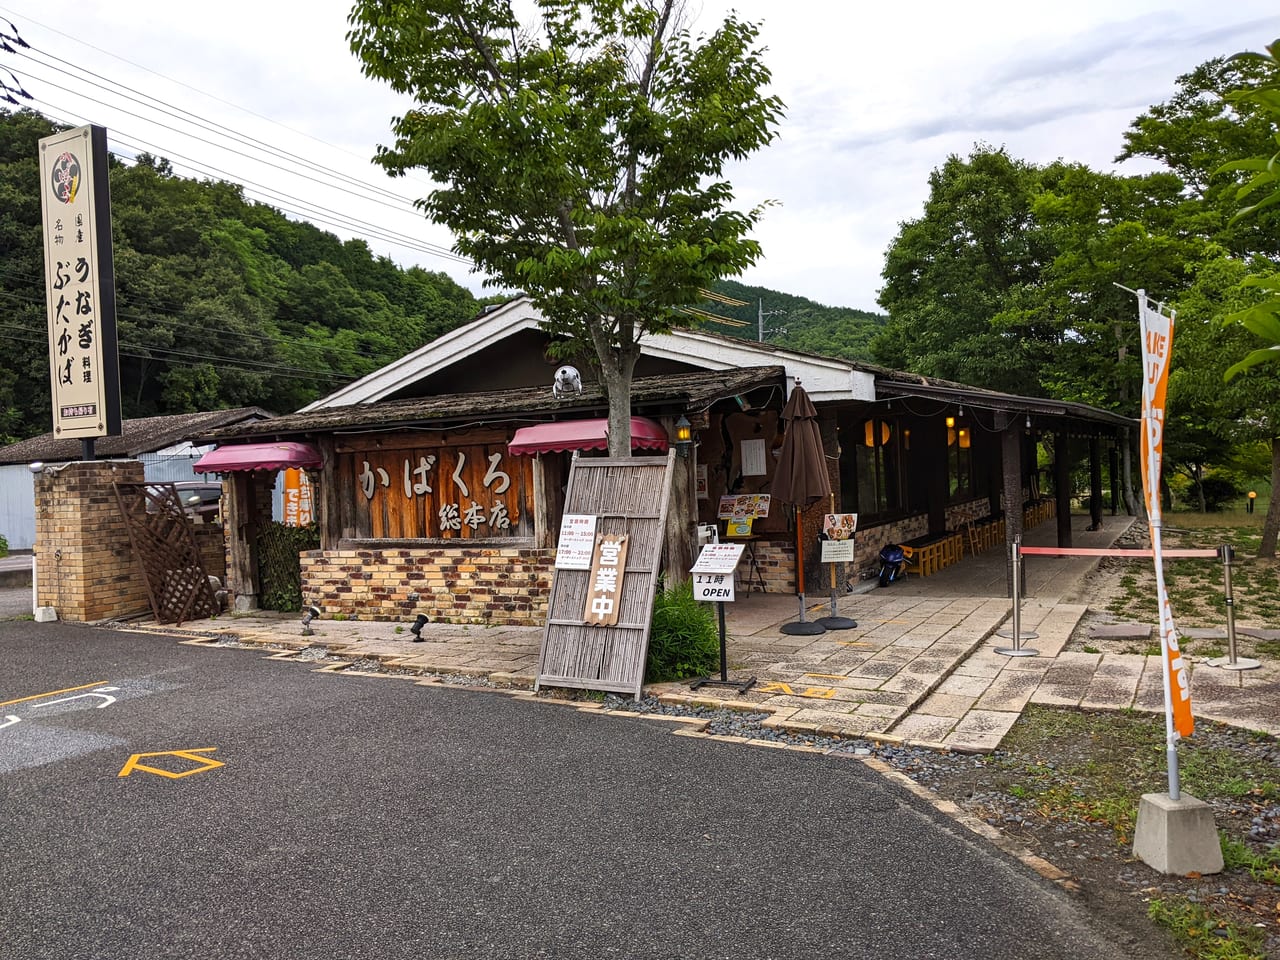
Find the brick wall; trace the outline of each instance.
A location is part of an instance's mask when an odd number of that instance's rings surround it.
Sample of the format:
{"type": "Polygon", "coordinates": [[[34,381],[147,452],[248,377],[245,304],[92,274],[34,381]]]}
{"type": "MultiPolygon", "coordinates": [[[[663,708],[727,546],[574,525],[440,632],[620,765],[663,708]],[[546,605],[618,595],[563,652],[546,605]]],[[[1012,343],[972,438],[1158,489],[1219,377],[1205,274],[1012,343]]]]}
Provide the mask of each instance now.
{"type": "Polygon", "coordinates": [[[512,548],[463,548],[407,549],[388,548],[330,551],[311,551],[300,554],[304,603],[318,605],[326,616],[341,615],[373,620],[403,620],[421,613],[436,622],[517,625],[541,625],[545,622],[555,551],[512,548]]]}
{"type": "Polygon", "coordinates": [[[967,502],[948,506],[946,510],[946,522],[948,530],[958,530],[965,521],[976,521],[988,517],[991,511],[989,498],[984,497],[967,502]]]}
{"type": "Polygon", "coordinates": [[[147,613],[149,606],[144,580],[132,553],[126,528],[112,486],[114,482],[144,483],[143,464],[135,461],[85,461],[50,467],[35,478],[37,607],[52,607],[62,620],[95,621],[147,613]]]}

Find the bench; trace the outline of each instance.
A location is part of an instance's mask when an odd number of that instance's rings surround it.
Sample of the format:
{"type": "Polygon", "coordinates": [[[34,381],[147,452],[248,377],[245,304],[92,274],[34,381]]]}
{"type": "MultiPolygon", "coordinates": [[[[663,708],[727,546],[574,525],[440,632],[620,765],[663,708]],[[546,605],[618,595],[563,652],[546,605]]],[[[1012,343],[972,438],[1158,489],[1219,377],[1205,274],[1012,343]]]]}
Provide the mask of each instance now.
{"type": "Polygon", "coordinates": [[[906,542],[902,546],[911,548],[911,558],[920,576],[927,576],[938,572],[943,568],[959,561],[963,553],[963,537],[957,532],[946,533],[922,536],[906,542]]]}

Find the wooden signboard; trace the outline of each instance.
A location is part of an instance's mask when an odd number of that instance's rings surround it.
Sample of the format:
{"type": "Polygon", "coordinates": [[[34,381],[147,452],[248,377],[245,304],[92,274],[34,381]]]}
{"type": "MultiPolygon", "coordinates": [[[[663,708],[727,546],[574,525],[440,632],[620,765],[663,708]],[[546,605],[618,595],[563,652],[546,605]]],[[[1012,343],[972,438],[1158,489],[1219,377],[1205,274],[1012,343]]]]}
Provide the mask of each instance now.
{"type": "Polygon", "coordinates": [[[601,544],[622,539],[626,547],[618,552],[616,583],[607,614],[612,623],[589,618],[593,600],[607,595],[595,589],[602,566],[587,570],[557,568],[554,572],[535,688],[545,685],[630,693],[638,699],[642,688],[652,610],[662,552],[676,454],[672,449],[665,457],[575,458],[570,471],[564,513],[597,517],[596,555],[601,551],[601,544]]]}
{"type": "Polygon", "coordinates": [[[618,536],[597,535],[595,543],[589,573],[587,601],[583,617],[584,622],[596,626],[611,626],[617,623],[619,606],[625,574],[628,536],[623,534],[618,536]]]}

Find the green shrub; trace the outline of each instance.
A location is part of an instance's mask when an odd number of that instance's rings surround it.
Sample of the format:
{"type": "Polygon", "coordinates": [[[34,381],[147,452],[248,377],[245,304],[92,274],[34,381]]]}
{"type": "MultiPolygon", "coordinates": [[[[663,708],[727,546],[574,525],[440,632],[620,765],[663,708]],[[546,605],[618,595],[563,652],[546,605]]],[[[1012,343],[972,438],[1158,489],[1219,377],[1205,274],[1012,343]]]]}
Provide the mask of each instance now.
{"type": "Polygon", "coordinates": [[[1240,492],[1234,483],[1226,476],[1205,476],[1201,485],[1205,501],[1206,510],[1210,512],[1217,512],[1221,510],[1224,504],[1237,498],[1240,492]]]}
{"type": "Polygon", "coordinates": [[[0,558],[7,556],[9,551],[7,540],[1,533],[0,535],[0,558]]]}
{"type": "Polygon", "coordinates": [[[646,682],[664,682],[709,675],[719,667],[719,637],[714,614],[710,605],[694,600],[692,582],[686,582],[661,590],[655,598],[646,665],[646,682]]]}

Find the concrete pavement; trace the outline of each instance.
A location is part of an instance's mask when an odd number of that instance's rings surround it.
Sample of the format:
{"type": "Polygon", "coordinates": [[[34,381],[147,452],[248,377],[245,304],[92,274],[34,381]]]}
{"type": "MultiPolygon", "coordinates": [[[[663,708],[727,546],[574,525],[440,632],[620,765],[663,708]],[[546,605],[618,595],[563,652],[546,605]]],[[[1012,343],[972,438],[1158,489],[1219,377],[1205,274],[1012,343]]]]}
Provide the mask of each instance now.
{"type": "MultiPolygon", "coordinates": [[[[1065,651],[1065,646],[1088,608],[1080,596],[1084,576],[1097,564],[1092,558],[1027,558],[1028,597],[1022,606],[1022,629],[1039,635],[1021,645],[1038,650],[1038,656],[1007,656],[994,652],[1013,643],[995,632],[1010,625],[1011,603],[1006,597],[1004,552],[997,548],[925,578],[911,576],[884,589],[864,585],[837,600],[837,613],[857,620],[858,627],[810,636],[783,635],[780,625],[798,618],[799,604],[793,595],[742,594],[726,609],[730,678],[757,678],[745,695],[726,687],[689,688],[687,683],[651,685],[645,690],[668,702],[733,705],[773,714],[765,724],[797,732],[858,737],[960,751],[985,752],[995,749],[1028,703],[1156,712],[1163,710],[1160,657],[1065,651]]],[[[305,638],[298,615],[262,612],[173,625],[129,624],[129,628],[213,638],[231,635],[243,642],[277,649],[283,656],[319,646],[344,661],[375,660],[404,673],[475,675],[507,687],[533,686],[542,629],[429,624],[423,630],[424,643],[414,644],[406,623],[322,620],[312,623],[313,635],[305,638]]],[[[1266,663],[1251,671],[1226,671],[1192,659],[1192,702],[1196,716],[1280,735],[1280,664],[1266,663]]],[[[1075,546],[1108,545],[1129,526],[1129,518],[1107,518],[1103,531],[1085,531],[1082,517],[1073,533],[1075,546]]],[[[1027,533],[1025,543],[1051,544],[1056,533],[1051,522],[1027,533]]],[[[808,620],[829,614],[830,599],[808,597],[808,620]]]]}

